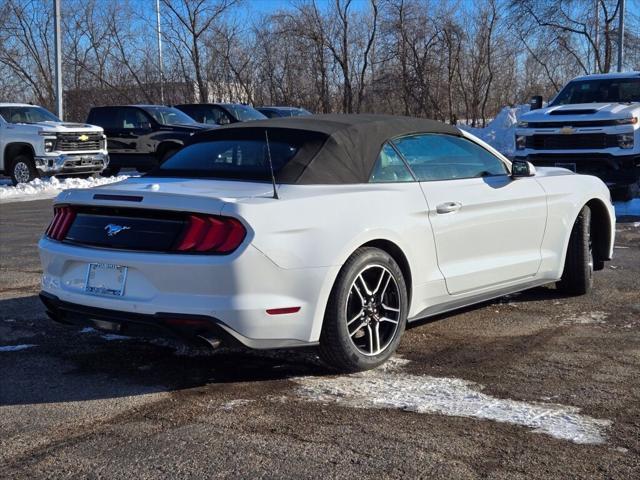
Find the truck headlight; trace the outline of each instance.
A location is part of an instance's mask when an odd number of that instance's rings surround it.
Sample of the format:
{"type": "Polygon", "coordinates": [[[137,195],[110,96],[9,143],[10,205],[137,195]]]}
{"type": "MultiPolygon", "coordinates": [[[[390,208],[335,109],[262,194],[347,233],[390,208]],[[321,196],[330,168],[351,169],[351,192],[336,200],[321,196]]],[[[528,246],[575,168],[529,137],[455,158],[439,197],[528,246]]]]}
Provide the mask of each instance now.
{"type": "Polygon", "coordinates": [[[638,122],[638,118],[636,117],[630,117],[632,118],[620,119],[615,120],[615,123],[618,125],[626,125],[630,124],[632,125],[637,123],[638,122]]]}
{"type": "Polygon", "coordinates": [[[517,125],[518,128],[528,128],[528,122],[524,121],[519,121],[517,125]]]}
{"type": "Polygon", "coordinates": [[[526,145],[526,136],[522,135],[516,135],[515,138],[516,150],[521,150],[525,149],[526,145]]]}
{"type": "Polygon", "coordinates": [[[632,149],[634,146],[634,137],[633,133],[628,133],[624,134],[621,134],[617,135],[618,142],[618,146],[623,149],[632,149]]]}
{"type": "Polygon", "coordinates": [[[45,139],[44,142],[44,148],[45,152],[51,152],[54,150],[56,141],[55,139],[45,139]]]}

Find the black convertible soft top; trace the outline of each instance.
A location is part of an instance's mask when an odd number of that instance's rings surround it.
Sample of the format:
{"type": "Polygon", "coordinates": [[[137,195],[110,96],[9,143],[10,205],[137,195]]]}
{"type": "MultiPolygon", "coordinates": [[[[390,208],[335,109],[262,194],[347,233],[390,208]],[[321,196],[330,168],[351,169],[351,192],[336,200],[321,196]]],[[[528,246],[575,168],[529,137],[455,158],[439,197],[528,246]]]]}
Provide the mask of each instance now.
{"type": "Polygon", "coordinates": [[[239,123],[199,133],[194,136],[192,143],[221,139],[238,138],[256,138],[265,139],[265,129],[271,139],[294,138],[304,140],[303,146],[293,159],[286,164],[277,174],[276,179],[278,183],[311,184],[351,184],[368,182],[371,173],[382,146],[387,140],[400,136],[418,133],[435,133],[462,136],[460,130],[453,126],[432,120],[401,116],[366,114],[362,115],[331,114],[297,117],[288,117],[239,123]]]}

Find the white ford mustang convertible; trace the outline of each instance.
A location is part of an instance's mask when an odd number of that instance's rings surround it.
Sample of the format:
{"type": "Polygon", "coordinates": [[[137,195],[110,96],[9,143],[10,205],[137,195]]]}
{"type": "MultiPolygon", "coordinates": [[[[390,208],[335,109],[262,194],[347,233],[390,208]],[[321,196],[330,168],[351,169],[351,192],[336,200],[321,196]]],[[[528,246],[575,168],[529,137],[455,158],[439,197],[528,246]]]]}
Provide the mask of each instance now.
{"type": "Polygon", "coordinates": [[[323,359],[338,370],[351,371],[373,368],[388,359],[397,347],[408,322],[551,282],[568,294],[586,294],[592,286],[592,276],[612,255],[616,220],[608,189],[599,179],[558,168],[535,168],[524,161],[511,162],[479,139],[452,126],[428,120],[403,117],[330,115],[250,122],[199,133],[190,144],[146,176],[98,188],[62,192],[55,201],[53,219],[39,245],[44,270],[41,297],[51,318],[64,323],[89,326],[126,335],[166,333],[211,344],[238,344],[257,349],[286,348],[317,345],[323,359]]]}

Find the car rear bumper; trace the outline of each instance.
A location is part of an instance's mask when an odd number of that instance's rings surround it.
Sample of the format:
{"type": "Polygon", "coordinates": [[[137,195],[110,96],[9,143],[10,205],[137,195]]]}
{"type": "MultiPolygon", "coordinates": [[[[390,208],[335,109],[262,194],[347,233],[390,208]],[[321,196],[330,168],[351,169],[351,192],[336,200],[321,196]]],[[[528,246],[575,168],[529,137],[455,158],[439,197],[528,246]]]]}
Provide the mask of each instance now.
{"type": "MultiPolygon", "coordinates": [[[[211,326],[222,329],[241,343],[251,348],[279,348],[309,345],[317,342],[327,299],[320,293],[328,290],[323,286],[332,279],[334,267],[282,269],[251,245],[229,255],[196,255],[138,252],[80,247],[42,238],[39,245],[43,269],[42,286],[43,294],[54,297],[65,305],[75,305],[74,312],[86,308],[107,311],[110,322],[130,325],[132,320],[144,319],[142,324],[156,326],[158,316],[199,317],[210,319],[211,326]],[[108,296],[89,293],[85,290],[89,265],[95,262],[128,267],[123,296],[108,296]],[[299,307],[296,313],[274,314],[266,310],[299,307]]],[[[78,322],[78,315],[73,314],[74,322],[78,322]]]]}
{"type": "Polygon", "coordinates": [[[578,173],[592,175],[599,178],[610,187],[625,186],[638,182],[640,178],[640,155],[633,155],[617,156],[608,154],[587,153],[583,154],[531,154],[524,156],[516,156],[517,159],[522,159],[532,162],[535,166],[554,167],[558,166],[570,169],[578,173]]]}
{"type": "Polygon", "coordinates": [[[73,154],[63,154],[55,156],[50,155],[35,157],[35,165],[39,172],[52,175],[55,174],[63,175],[67,174],[100,173],[109,165],[109,155],[104,153],[75,153],[73,154]]]}
{"type": "Polygon", "coordinates": [[[141,314],[111,310],[86,306],[63,301],[54,295],[43,291],[40,295],[40,299],[45,306],[47,315],[54,321],[65,324],[88,327],[125,336],[164,337],[176,338],[191,343],[199,339],[212,346],[217,346],[218,341],[226,346],[242,344],[222,326],[220,321],[212,317],[171,313],[141,314]]]}

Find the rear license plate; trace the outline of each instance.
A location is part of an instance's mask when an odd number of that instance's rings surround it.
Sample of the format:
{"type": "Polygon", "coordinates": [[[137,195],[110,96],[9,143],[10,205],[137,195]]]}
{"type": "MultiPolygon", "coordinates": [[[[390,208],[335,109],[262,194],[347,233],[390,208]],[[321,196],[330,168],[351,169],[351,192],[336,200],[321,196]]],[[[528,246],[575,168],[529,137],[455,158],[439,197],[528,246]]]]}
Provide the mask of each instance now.
{"type": "Polygon", "coordinates": [[[568,169],[574,172],[576,172],[576,164],[574,163],[556,163],[555,166],[558,167],[568,169]]]}
{"type": "Polygon", "coordinates": [[[97,295],[112,296],[122,296],[124,293],[125,284],[128,270],[126,266],[122,266],[110,264],[99,264],[93,263],[88,265],[85,287],[85,292],[97,295]]]}

